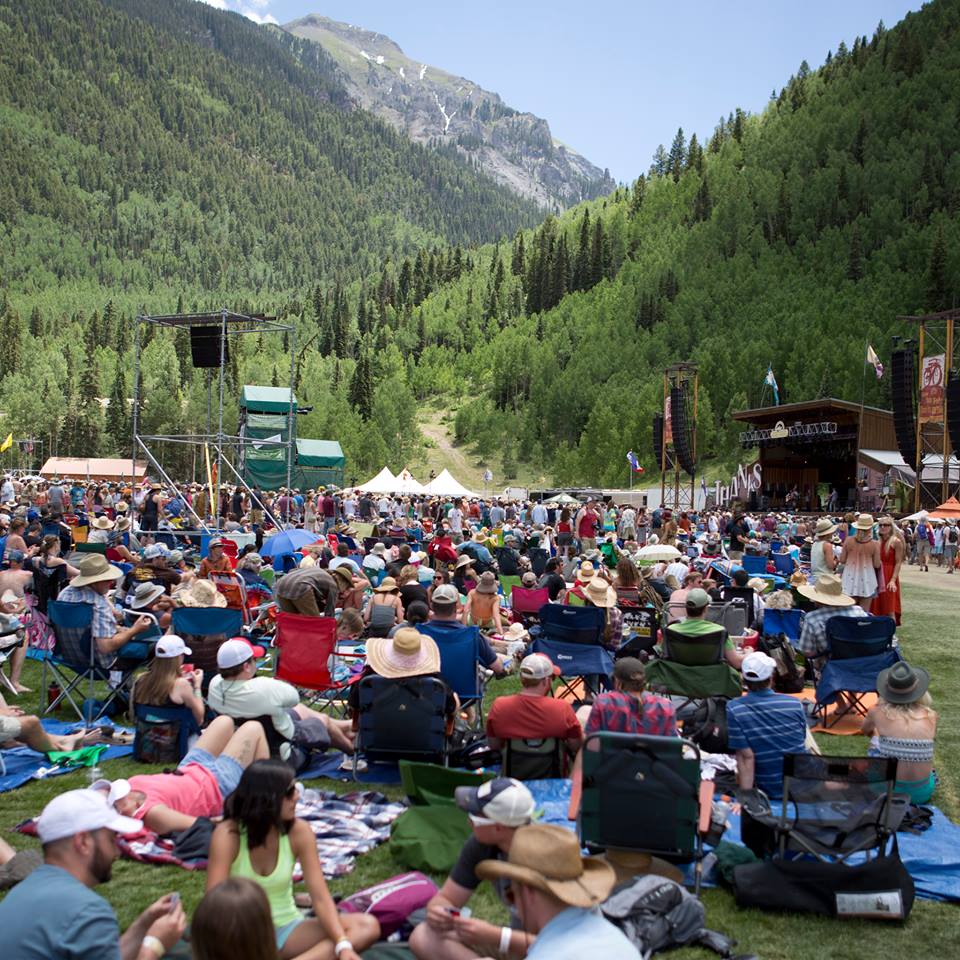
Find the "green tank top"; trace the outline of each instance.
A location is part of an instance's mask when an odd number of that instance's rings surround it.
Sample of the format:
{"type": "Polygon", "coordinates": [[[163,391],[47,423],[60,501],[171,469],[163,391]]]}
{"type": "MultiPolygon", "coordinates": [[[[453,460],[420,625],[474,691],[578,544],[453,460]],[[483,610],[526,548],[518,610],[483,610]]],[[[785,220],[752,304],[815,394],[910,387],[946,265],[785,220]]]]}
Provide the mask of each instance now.
{"type": "Polygon", "coordinates": [[[289,836],[285,834],[280,835],[277,862],[275,868],[269,875],[264,876],[257,873],[250,859],[247,836],[245,832],[241,831],[238,855],[231,866],[230,875],[249,879],[259,884],[264,890],[267,896],[274,925],[279,928],[296,920],[302,919],[303,915],[295,905],[293,893],[293,875],[295,863],[289,836]]]}

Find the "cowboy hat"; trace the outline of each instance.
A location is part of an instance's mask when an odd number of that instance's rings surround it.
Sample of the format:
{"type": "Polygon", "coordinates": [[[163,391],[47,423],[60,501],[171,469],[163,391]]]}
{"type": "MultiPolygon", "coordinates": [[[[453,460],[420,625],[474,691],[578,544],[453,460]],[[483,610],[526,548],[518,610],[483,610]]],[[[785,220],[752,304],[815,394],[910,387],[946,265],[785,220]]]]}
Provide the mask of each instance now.
{"type": "Polygon", "coordinates": [[[497,594],[497,582],[496,578],[492,572],[487,571],[481,575],[476,587],[477,592],[483,594],[497,594]]]}
{"type": "Polygon", "coordinates": [[[853,525],[854,529],[861,530],[872,530],[874,523],[874,519],[872,515],[865,513],[861,513],[853,525]]]}
{"type": "MultiPolygon", "coordinates": [[[[384,593],[391,592],[398,590],[397,582],[395,578],[389,576],[384,578],[378,586],[374,587],[374,592],[384,593]]],[[[338,570],[343,568],[342,566],[335,568],[338,570]]]]}
{"type": "Polygon", "coordinates": [[[818,539],[832,534],[836,531],[837,527],[830,518],[824,517],[818,520],[815,529],[815,535],[818,539]]]}
{"type": "Polygon", "coordinates": [[[591,562],[587,561],[580,565],[577,571],[577,579],[584,582],[594,577],[596,570],[594,566],[591,562]]]}
{"type": "Polygon", "coordinates": [[[105,515],[98,515],[91,521],[90,525],[94,528],[102,530],[109,530],[113,528],[113,521],[105,515]]]}
{"type": "Polygon", "coordinates": [[[912,667],[904,661],[900,661],[879,673],[876,684],[878,695],[888,703],[905,704],[914,703],[926,693],[930,680],[929,673],[921,667],[912,667]]]}
{"type": "Polygon", "coordinates": [[[369,664],[375,673],[386,678],[401,678],[436,673],[440,668],[440,653],[435,641],[411,627],[404,627],[397,630],[392,638],[369,638],[367,642],[367,656],[369,664]]]}
{"type": "Polygon", "coordinates": [[[81,573],[70,582],[71,586],[80,587],[107,580],[120,580],[124,575],[121,569],[108,563],[106,557],[101,554],[91,554],[75,564],[81,573]]]}
{"type": "Polygon", "coordinates": [[[476,866],[477,877],[492,880],[501,879],[512,880],[545,892],[569,906],[588,908],[596,906],[607,899],[616,882],[615,872],[609,864],[596,857],[581,857],[579,843],[574,833],[562,827],[550,824],[532,824],[518,828],[511,843],[508,860],[483,860],[476,866]]]}
{"type": "Polygon", "coordinates": [[[196,608],[211,607],[227,607],[227,600],[210,580],[198,578],[192,581],[187,587],[183,588],[176,593],[175,597],[183,606],[196,608]]]}
{"type": "Polygon", "coordinates": [[[615,591],[603,580],[599,578],[592,578],[586,584],[584,590],[586,596],[595,606],[602,607],[611,607],[616,606],[617,597],[615,591]]]}
{"type": "Polygon", "coordinates": [[[132,523],[129,517],[121,517],[116,520],[115,528],[117,532],[124,532],[131,527],[132,523]]]}
{"type": "Polygon", "coordinates": [[[156,584],[150,581],[146,581],[138,584],[130,601],[130,608],[139,610],[148,606],[165,593],[165,589],[162,585],[156,584]]]}
{"type": "Polygon", "coordinates": [[[839,577],[829,574],[824,574],[817,579],[814,585],[797,586],[797,590],[801,595],[818,603],[828,606],[852,606],[857,601],[843,593],[842,583],[839,577]]]}
{"type": "Polygon", "coordinates": [[[348,564],[341,564],[330,571],[335,578],[339,578],[343,583],[343,588],[348,589],[352,588],[354,583],[352,572],[348,564]]]}

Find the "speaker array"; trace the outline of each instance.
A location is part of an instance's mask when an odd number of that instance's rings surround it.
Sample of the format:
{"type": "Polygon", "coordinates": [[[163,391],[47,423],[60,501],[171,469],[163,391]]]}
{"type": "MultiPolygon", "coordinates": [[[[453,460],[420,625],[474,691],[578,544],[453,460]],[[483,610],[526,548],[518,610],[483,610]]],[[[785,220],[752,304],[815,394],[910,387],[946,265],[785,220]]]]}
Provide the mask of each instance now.
{"type": "Polygon", "coordinates": [[[960,451],[960,375],[951,371],[947,385],[947,415],[950,443],[952,451],[960,451]]]}
{"type": "MultiPolygon", "coordinates": [[[[190,328],[191,351],[192,363],[195,368],[219,368],[221,361],[221,350],[222,330],[221,326],[194,326],[190,328]]],[[[224,348],[223,358],[225,363],[229,361],[229,339],[223,344],[224,348]]]]}
{"type": "Polygon", "coordinates": [[[671,388],[671,415],[674,450],[680,467],[692,477],[695,471],[695,466],[693,456],[692,432],[688,412],[688,404],[689,398],[685,382],[671,388]]]}
{"type": "Polygon", "coordinates": [[[917,458],[916,415],[915,396],[916,374],[915,356],[912,349],[898,349],[891,353],[891,386],[895,433],[899,450],[906,463],[912,467],[916,466],[917,458]]]}

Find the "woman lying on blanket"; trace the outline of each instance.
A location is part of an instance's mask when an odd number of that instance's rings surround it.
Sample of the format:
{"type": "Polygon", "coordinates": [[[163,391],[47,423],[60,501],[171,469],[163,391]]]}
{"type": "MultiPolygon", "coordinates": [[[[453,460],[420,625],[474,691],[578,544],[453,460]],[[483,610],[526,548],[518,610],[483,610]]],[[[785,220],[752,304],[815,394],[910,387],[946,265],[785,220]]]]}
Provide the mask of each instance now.
{"type": "Polygon", "coordinates": [[[280,960],[329,957],[331,944],[338,960],[358,960],[358,955],[380,938],[379,922],[370,914],[338,914],[324,879],[313,832],[305,821],[296,818],[296,805],[299,792],[293,769],[281,760],[256,760],[243,774],[235,792],[226,800],[224,821],[214,829],[208,863],[206,889],[208,893],[230,877],[249,878],[262,886],[269,900],[280,960]],[[305,918],[294,904],[293,873],[295,864],[300,862],[316,918],[305,918]]]}

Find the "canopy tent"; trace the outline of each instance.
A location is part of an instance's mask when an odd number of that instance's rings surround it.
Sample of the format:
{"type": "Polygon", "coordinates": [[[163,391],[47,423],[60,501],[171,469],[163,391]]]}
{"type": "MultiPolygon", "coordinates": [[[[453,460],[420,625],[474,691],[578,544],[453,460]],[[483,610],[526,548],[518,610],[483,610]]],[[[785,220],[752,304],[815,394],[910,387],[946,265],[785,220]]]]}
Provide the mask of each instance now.
{"type": "Polygon", "coordinates": [[[579,505],[580,502],[566,493],[560,493],[544,501],[544,503],[562,505],[579,505]]]}
{"type": "Polygon", "coordinates": [[[409,470],[405,468],[401,473],[396,476],[394,492],[407,495],[414,494],[422,494],[426,492],[426,488],[413,477],[409,470]]]}
{"type": "Polygon", "coordinates": [[[960,501],[955,497],[951,497],[929,514],[932,519],[953,520],[960,520],[960,501]]]}
{"type": "Polygon", "coordinates": [[[297,400],[288,387],[273,387],[254,385],[244,385],[241,397],[241,409],[262,414],[288,414],[292,403],[294,414],[297,410],[297,400]]]}
{"type": "Polygon", "coordinates": [[[462,486],[451,474],[446,468],[426,486],[426,492],[434,496],[443,496],[474,498],[478,495],[462,486]]]}
{"type": "MultiPolygon", "coordinates": [[[[45,463],[39,474],[45,478],[51,478],[55,476],[62,478],[81,479],[104,481],[119,481],[131,479],[131,458],[85,458],[51,457],[45,463]]],[[[140,480],[147,476],[147,464],[142,461],[137,461],[133,473],[133,479],[140,480]]]]}
{"type": "Polygon", "coordinates": [[[356,488],[363,492],[372,493],[393,493],[396,487],[397,479],[387,467],[384,467],[375,477],[356,488]]]}
{"type": "Polygon", "coordinates": [[[920,510],[903,518],[904,521],[924,521],[928,519],[930,515],[928,511],[924,510],[920,510]]]}

